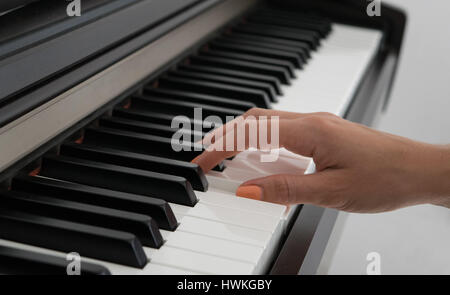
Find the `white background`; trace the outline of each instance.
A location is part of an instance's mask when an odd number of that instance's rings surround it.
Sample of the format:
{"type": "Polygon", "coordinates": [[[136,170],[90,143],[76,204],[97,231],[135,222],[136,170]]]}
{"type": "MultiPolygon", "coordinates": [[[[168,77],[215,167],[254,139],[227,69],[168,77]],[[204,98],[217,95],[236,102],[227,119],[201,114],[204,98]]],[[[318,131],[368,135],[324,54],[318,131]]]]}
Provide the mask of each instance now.
{"type": "MultiPolygon", "coordinates": [[[[396,83],[388,110],[380,122],[379,129],[418,140],[440,144],[450,144],[450,0],[384,0],[384,2],[403,8],[408,14],[408,24],[401,62],[396,83]]],[[[381,274],[450,274],[450,209],[431,206],[418,206],[393,212],[373,215],[349,214],[341,213],[318,273],[323,274],[365,274],[367,264],[366,257],[369,252],[375,251],[381,254],[381,274]]]]}

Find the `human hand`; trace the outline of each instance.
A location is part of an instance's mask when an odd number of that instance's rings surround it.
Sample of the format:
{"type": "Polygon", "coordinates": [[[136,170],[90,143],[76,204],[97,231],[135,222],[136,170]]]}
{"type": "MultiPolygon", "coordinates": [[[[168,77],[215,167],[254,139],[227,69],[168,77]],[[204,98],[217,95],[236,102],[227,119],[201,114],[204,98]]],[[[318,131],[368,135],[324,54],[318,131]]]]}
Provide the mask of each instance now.
{"type": "MultiPolygon", "coordinates": [[[[242,184],[236,192],[238,196],[288,205],[297,204],[310,204],[352,212],[371,213],[387,211],[418,204],[431,203],[450,207],[450,147],[422,143],[374,130],[327,113],[318,113],[302,114],[261,109],[252,109],[242,117],[279,116],[279,145],[290,151],[303,156],[312,157],[316,165],[316,174],[300,175],[291,174],[275,175],[248,181],[242,184]]],[[[209,149],[192,161],[199,164],[206,173],[223,160],[239,153],[237,149],[225,151],[226,139],[225,134],[233,129],[232,121],[206,136],[205,140],[213,142],[209,149]]],[[[261,148],[251,143],[247,136],[245,147],[261,148]]]]}

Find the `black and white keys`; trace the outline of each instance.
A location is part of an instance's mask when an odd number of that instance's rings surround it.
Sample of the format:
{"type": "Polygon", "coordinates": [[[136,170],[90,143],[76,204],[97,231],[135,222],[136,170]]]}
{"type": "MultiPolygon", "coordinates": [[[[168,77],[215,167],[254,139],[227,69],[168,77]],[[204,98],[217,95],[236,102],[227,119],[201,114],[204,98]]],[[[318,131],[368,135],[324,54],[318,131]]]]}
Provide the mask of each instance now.
{"type": "Polygon", "coordinates": [[[80,252],[89,273],[138,274],[258,274],[266,271],[285,229],[287,207],[235,197],[233,192],[243,180],[281,172],[304,173],[311,161],[282,151],[277,163],[266,165],[259,163],[255,153],[245,153],[225,162],[206,176],[196,164],[189,163],[204,150],[195,141],[216,126],[211,122],[196,118],[195,109],[201,108],[204,116],[215,116],[223,120],[241,114],[254,107],[304,112],[327,111],[343,115],[363,73],[377,49],[381,36],[380,32],[334,24],[321,17],[296,13],[259,9],[158,79],[155,83],[145,85],[140,93],[129,97],[126,103],[116,106],[110,115],[99,118],[95,125],[85,129],[79,141],[62,143],[57,154],[44,156],[38,176],[20,175],[13,179],[10,191],[1,191],[0,218],[5,226],[0,228],[0,246],[16,250],[17,254],[5,252],[8,261],[26,261],[28,256],[22,253],[36,253],[35,261],[27,262],[52,272],[58,270],[67,252],[80,252]],[[173,118],[184,116],[190,128],[179,130],[172,126],[173,118]],[[172,142],[173,136],[177,131],[193,140],[187,143],[172,142]],[[174,151],[173,146],[183,151],[174,151]]]}

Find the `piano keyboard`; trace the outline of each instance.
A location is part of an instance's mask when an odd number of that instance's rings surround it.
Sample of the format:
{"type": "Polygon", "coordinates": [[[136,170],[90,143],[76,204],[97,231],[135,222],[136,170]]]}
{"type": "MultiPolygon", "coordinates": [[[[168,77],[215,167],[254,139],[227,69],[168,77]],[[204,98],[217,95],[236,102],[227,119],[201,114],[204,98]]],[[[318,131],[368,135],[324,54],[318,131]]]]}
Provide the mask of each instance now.
{"type": "Polygon", "coordinates": [[[174,152],[171,147],[171,138],[174,131],[170,126],[173,117],[181,114],[193,119],[193,108],[202,107],[204,115],[238,116],[253,107],[302,112],[327,111],[343,117],[360,82],[378,49],[383,35],[378,31],[331,23],[327,19],[312,15],[263,9],[257,9],[200,48],[197,52],[116,106],[110,113],[83,130],[82,136],[62,143],[58,153],[44,156],[40,167],[30,174],[13,177],[10,190],[0,192],[0,272],[34,273],[39,272],[64,273],[66,253],[77,252],[82,255],[82,269],[85,274],[146,274],[151,275],[174,274],[265,274],[269,268],[294,210],[284,206],[235,197],[234,192],[243,181],[276,173],[313,172],[312,160],[283,151],[276,163],[259,163],[259,152],[243,152],[206,175],[191,160],[201,152],[174,152]],[[13,265],[24,265],[19,270],[13,265]]]}

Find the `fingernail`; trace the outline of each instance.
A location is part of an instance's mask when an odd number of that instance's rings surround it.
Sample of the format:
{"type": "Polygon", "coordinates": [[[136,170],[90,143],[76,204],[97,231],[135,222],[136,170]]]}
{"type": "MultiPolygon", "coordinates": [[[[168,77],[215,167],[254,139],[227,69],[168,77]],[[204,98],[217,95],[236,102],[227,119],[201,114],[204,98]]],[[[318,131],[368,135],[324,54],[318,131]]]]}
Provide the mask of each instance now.
{"type": "Polygon", "coordinates": [[[236,194],[238,196],[244,198],[252,199],[257,200],[261,200],[262,198],[262,189],[258,186],[251,185],[247,186],[242,186],[237,189],[236,194]]]}

